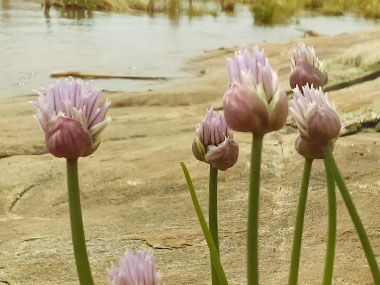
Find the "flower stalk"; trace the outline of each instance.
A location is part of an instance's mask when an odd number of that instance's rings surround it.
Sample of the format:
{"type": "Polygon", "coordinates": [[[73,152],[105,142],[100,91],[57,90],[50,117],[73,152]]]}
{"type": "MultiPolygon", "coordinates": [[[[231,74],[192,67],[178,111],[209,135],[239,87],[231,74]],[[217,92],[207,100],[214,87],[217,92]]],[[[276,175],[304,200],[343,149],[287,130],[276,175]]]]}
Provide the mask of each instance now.
{"type": "Polygon", "coordinates": [[[374,253],[367,235],[363,224],[360,218],[355,206],[343,179],[337,166],[333,155],[330,148],[327,148],[325,152],[325,159],[334,176],[336,182],[345,203],[355,227],[362,245],[364,251],[371,271],[374,282],[375,285],[380,285],[380,273],[379,269],[374,253]]]}
{"type": "Polygon", "coordinates": [[[93,281],[87,253],[83,225],[81,209],[80,198],[79,185],[78,180],[77,159],[67,159],[67,175],[68,191],[69,201],[70,215],[70,219],[72,234],[72,240],[77,271],[79,279],[81,285],[92,285],[93,281]]]}
{"type": "Polygon", "coordinates": [[[198,201],[192,181],[190,175],[186,166],[183,162],[180,162],[182,168],[185,176],[191,197],[197,216],[201,226],[202,230],[210,251],[210,256],[217,275],[219,280],[219,285],[227,285],[228,283],[223,267],[221,263],[219,255],[211,234],[198,201]]]}
{"type": "Polygon", "coordinates": [[[304,217],[306,205],[308,190],[310,176],[313,159],[305,159],[301,189],[299,198],[297,211],[296,222],[294,233],[292,254],[290,270],[288,282],[289,285],[297,285],[298,278],[299,264],[302,239],[304,221],[304,217]]]}
{"type": "MultiPolygon", "coordinates": [[[[217,169],[210,165],[209,186],[209,227],[215,246],[219,255],[219,248],[218,227],[218,206],[217,199],[218,195],[217,190],[217,185],[218,169],[217,169]]],[[[219,281],[214,266],[213,262],[211,259],[212,285],[218,285],[219,281]]]]}
{"type": "Polygon", "coordinates": [[[260,173],[263,136],[267,133],[281,129],[285,123],[288,113],[288,99],[286,94],[281,86],[276,73],[270,65],[262,50],[255,46],[252,55],[246,48],[242,48],[240,51],[236,52],[233,59],[227,58],[227,70],[230,84],[228,89],[223,96],[223,108],[226,121],[229,127],[235,131],[246,132],[252,132],[253,138],[251,157],[250,184],[248,202],[247,256],[247,273],[248,285],[257,285],[259,281],[258,233],[260,173]]]}
{"type": "Polygon", "coordinates": [[[257,137],[253,136],[253,139],[251,155],[250,186],[248,202],[248,219],[247,242],[247,263],[248,285],[257,285],[259,281],[258,235],[259,215],[259,198],[260,180],[261,158],[263,137],[257,137]]]}
{"type": "Polygon", "coordinates": [[[327,184],[328,196],[328,235],[325,264],[323,282],[322,284],[327,285],[333,284],[332,283],[334,260],[335,253],[336,237],[337,220],[336,215],[336,201],[335,184],[334,175],[332,171],[331,167],[325,159],[325,168],[327,184]]]}

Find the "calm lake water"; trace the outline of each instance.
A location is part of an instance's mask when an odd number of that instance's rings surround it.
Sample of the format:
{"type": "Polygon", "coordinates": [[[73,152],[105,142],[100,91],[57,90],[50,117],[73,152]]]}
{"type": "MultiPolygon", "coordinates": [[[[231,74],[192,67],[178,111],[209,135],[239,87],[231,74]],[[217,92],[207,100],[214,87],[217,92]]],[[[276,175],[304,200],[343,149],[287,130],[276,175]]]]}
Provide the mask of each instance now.
{"type": "MultiPolygon", "coordinates": [[[[183,68],[188,58],[200,54],[205,50],[244,45],[266,41],[280,41],[303,36],[303,30],[312,30],[322,34],[333,35],[341,33],[358,31],[379,25],[376,21],[360,19],[350,16],[326,16],[302,14],[291,24],[286,26],[262,27],[254,24],[254,18],[246,6],[238,6],[234,15],[220,14],[216,17],[211,16],[193,17],[184,16],[175,21],[162,14],[151,17],[145,14],[138,15],[94,12],[91,16],[78,19],[68,18],[59,11],[51,8],[48,15],[42,10],[39,2],[16,0],[0,0],[0,97],[31,94],[33,90],[57,81],[49,77],[51,72],[72,70],[96,73],[110,73],[149,76],[166,76],[170,77],[187,76],[183,68]]],[[[156,88],[161,82],[112,79],[113,80],[95,80],[96,85],[107,90],[142,91],[156,88]]]]}

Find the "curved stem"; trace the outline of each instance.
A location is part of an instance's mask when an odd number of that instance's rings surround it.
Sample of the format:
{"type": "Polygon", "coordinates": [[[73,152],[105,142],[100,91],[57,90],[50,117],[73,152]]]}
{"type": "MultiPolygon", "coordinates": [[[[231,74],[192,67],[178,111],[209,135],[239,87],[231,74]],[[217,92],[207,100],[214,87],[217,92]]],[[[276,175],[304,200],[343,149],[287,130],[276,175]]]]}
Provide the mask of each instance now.
{"type": "MultiPolygon", "coordinates": [[[[217,195],[218,197],[217,188],[217,182],[218,170],[210,165],[209,188],[209,228],[216,248],[219,255],[219,250],[218,229],[218,224],[217,195]]],[[[215,272],[214,265],[211,259],[211,263],[212,283],[214,285],[218,285],[219,283],[216,271],[215,272]]]]}
{"type": "Polygon", "coordinates": [[[92,285],[93,281],[87,254],[82,218],[80,199],[79,185],[78,180],[77,159],[73,160],[67,159],[67,174],[68,194],[69,198],[70,218],[72,234],[72,240],[78,276],[81,285],[92,285]]]}
{"type": "Polygon", "coordinates": [[[332,170],[334,177],[344,201],[348,210],[357,232],[370,267],[373,279],[376,285],[380,285],[380,274],[378,265],[363,224],[355,207],[351,197],[343,179],[336,164],[335,160],[332,153],[330,149],[328,149],[325,154],[325,159],[332,170]]]}
{"type": "Polygon", "coordinates": [[[183,162],[180,162],[182,168],[185,176],[190,193],[193,204],[199,221],[204,235],[210,251],[210,255],[213,265],[218,276],[219,282],[222,285],[226,285],[228,284],[226,276],[224,270],[222,266],[218,252],[207,224],[199,204],[192,181],[187,168],[183,162]]]}
{"type": "Polygon", "coordinates": [[[327,184],[328,194],[328,237],[326,253],[326,258],[324,271],[323,284],[328,285],[332,284],[333,271],[335,251],[336,239],[336,229],[337,225],[336,216],[336,202],[335,183],[334,176],[330,166],[325,159],[325,167],[327,184]]]}
{"type": "Polygon", "coordinates": [[[294,235],[291,262],[289,278],[288,283],[290,285],[296,285],[298,280],[298,276],[300,255],[301,246],[305,211],[308,191],[309,181],[311,170],[313,160],[305,159],[301,189],[299,197],[294,235]]]}
{"type": "Polygon", "coordinates": [[[248,201],[248,219],[247,242],[247,269],[248,285],[257,285],[259,282],[259,269],[258,246],[259,205],[260,174],[261,162],[261,157],[263,137],[253,137],[251,156],[250,186],[248,201]]]}

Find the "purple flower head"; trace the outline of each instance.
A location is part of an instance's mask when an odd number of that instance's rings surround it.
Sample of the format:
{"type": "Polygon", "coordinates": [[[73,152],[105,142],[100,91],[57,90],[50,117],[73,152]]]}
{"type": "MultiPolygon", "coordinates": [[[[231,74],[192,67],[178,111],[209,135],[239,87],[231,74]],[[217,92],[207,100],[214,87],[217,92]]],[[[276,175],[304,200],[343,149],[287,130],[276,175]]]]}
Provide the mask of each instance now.
{"type": "Polygon", "coordinates": [[[58,81],[55,85],[36,91],[39,96],[38,102],[31,102],[36,109],[37,113],[35,116],[41,129],[45,132],[45,139],[49,152],[58,157],[64,157],[70,159],[74,159],[92,154],[98,147],[100,143],[100,134],[112,119],[104,117],[111,103],[107,100],[100,108],[99,105],[101,94],[101,90],[92,87],[90,83],[84,82],[79,79],[76,80],[70,77],[62,81],[58,81]]]}
{"type": "Polygon", "coordinates": [[[323,62],[315,55],[315,51],[313,47],[308,47],[302,42],[298,44],[298,48],[293,51],[293,57],[291,60],[291,67],[290,84],[291,88],[295,88],[297,85],[302,87],[307,84],[312,85],[312,84],[317,88],[323,86],[327,83],[328,79],[327,73],[324,72],[324,66],[323,62]]]}
{"type": "Polygon", "coordinates": [[[323,92],[321,88],[315,90],[312,86],[306,85],[302,87],[302,91],[297,87],[293,90],[294,94],[291,104],[290,110],[296,121],[301,136],[297,139],[296,146],[297,151],[306,158],[311,159],[324,158],[324,149],[330,142],[339,136],[341,129],[341,123],[336,111],[335,105],[329,103],[327,96],[323,92]]]}
{"type": "Polygon", "coordinates": [[[118,268],[113,262],[111,267],[108,271],[108,275],[111,285],[164,285],[162,278],[160,273],[156,271],[155,263],[154,259],[152,255],[143,251],[138,251],[134,256],[130,251],[126,251],[124,257],[120,259],[120,265],[118,268]]]}
{"type": "Polygon", "coordinates": [[[233,138],[232,130],[228,127],[223,114],[218,114],[211,108],[210,110],[206,109],[206,115],[200,124],[199,123],[196,129],[196,136],[193,142],[192,147],[193,154],[198,160],[203,161],[218,169],[223,171],[233,166],[236,162],[238,157],[239,149],[237,142],[233,138]]]}
{"type": "Polygon", "coordinates": [[[303,62],[306,62],[318,69],[321,72],[325,71],[324,70],[324,63],[316,56],[315,51],[313,47],[307,47],[304,42],[300,42],[297,49],[294,49],[293,53],[293,57],[291,61],[292,66],[292,70],[293,69],[298,65],[303,62]]]}
{"type": "Polygon", "coordinates": [[[263,51],[259,51],[256,45],[252,56],[245,47],[235,53],[234,59],[227,59],[227,68],[230,84],[229,88],[224,95],[223,102],[224,113],[227,123],[233,130],[245,132],[251,132],[259,136],[263,135],[268,132],[274,131],[280,129],[285,123],[288,112],[288,103],[286,94],[279,84],[277,75],[273,70],[265,56],[263,51]]]}

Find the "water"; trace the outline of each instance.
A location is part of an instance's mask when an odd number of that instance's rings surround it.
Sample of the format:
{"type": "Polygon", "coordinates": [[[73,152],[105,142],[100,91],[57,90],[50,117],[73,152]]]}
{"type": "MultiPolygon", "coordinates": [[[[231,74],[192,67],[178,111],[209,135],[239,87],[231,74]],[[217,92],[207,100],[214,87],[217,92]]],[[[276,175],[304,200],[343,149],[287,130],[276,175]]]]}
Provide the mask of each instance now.
{"type": "MultiPolygon", "coordinates": [[[[42,10],[39,2],[16,0],[0,0],[0,97],[28,94],[33,90],[57,81],[49,77],[50,73],[56,71],[77,71],[97,73],[108,73],[147,76],[183,77],[187,75],[183,68],[188,58],[200,54],[205,50],[244,45],[266,41],[280,41],[303,36],[302,30],[312,30],[322,34],[333,35],[341,33],[358,31],[379,25],[376,22],[357,18],[348,15],[339,17],[314,16],[303,14],[292,24],[285,26],[264,27],[255,25],[252,15],[247,7],[238,6],[235,15],[220,14],[216,17],[210,16],[191,18],[184,16],[174,21],[169,19],[166,15],[157,15],[153,17],[143,14],[138,15],[95,12],[90,15],[64,15],[59,11],[51,9],[48,14],[42,10]],[[73,20],[67,16],[74,16],[73,20]]],[[[96,85],[107,90],[140,91],[157,88],[163,82],[149,81],[136,81],[116,79],[96,80],[96,85]]]]}

